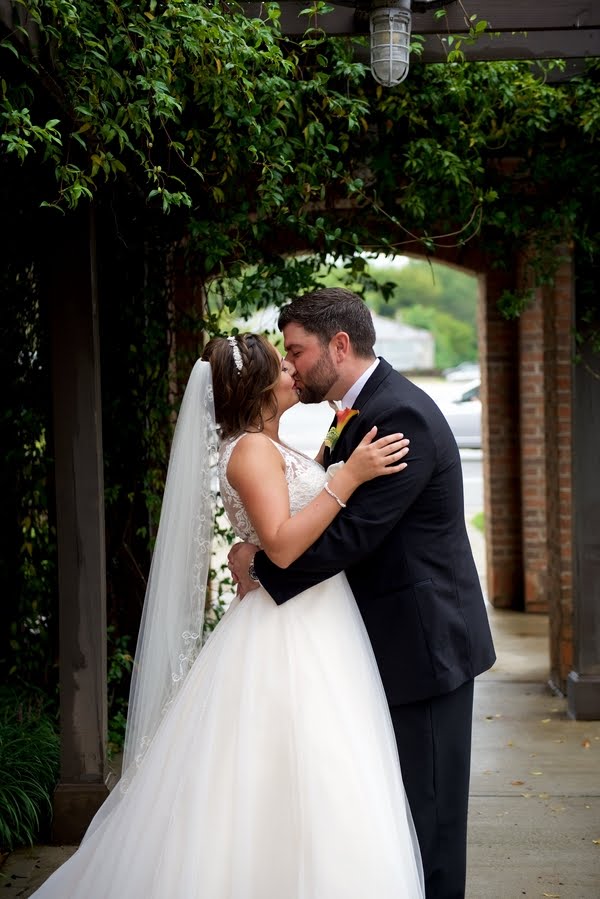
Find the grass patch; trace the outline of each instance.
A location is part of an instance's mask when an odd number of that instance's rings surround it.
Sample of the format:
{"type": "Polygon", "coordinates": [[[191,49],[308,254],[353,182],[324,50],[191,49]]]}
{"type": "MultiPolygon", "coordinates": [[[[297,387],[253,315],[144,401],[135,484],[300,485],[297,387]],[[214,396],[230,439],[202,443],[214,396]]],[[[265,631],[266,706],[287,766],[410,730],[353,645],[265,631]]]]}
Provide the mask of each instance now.
{"type": "Polygon", "coordinates": [[[483,512],[478,512],[473,516],[471,520],[471,524],[481,532],[485,534],[485,521],[483,512]]]}

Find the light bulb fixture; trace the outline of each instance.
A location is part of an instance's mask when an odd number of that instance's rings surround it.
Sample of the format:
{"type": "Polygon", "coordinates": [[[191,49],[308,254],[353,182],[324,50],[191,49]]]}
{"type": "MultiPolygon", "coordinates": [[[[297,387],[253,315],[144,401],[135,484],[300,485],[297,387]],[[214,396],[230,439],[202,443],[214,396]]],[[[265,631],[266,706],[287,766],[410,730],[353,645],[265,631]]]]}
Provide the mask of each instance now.
{"type": "Polygon", "coordinates": [[[373,76],[378,83],[389,88],[400,83],[406,78],[409,68],[410,38],[411,30],[411,0],[383,0],[383,5],[377,5],[370,9],[370,53],[371,69],[373,76]]]}

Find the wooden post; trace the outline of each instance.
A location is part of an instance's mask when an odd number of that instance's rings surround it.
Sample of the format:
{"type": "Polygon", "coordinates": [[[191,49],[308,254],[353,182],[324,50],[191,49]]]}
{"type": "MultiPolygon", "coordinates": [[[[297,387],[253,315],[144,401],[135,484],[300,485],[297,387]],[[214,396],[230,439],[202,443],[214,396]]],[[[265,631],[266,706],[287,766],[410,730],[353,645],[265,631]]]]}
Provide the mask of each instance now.
{"type": "Polygon", "coordinates": [[[52,244],[48,262],[48,285],[52,331],[52,356],[59,589],[61,773],[54,799],[53,839],[61,843],[78,843],[91,819],[108,794],[105,783],[107,714],[106,660],[106,588],[99,346],[94,220],[92,209],[68,215],[49,228],[52,244]]]}
{"type": "MultiPolygon", "coordinates": [[[[573,366],[573,416],[574,454],[573,477],[574,627],[573,668],[567,680],[568,710],[571,717],[584,720],[600,720],[600,478],[598,473],[600,457],[600,357],[587,345],[582,348],[582,360],[573,366]]],[[[600,315],[597,304],[594,322],[585,323],[580,319],[591,303],[589,299],[585,302],[577,295],[576,306],[579,328],[600,328],[600,315]]]]}

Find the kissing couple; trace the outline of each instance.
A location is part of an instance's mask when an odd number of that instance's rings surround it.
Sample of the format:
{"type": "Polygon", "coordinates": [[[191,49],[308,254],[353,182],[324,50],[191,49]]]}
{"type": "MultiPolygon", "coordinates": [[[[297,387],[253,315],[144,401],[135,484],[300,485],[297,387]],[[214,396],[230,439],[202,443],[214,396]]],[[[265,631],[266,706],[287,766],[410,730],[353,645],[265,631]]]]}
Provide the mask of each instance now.
{"type": "Polygon", "coordinates": [[[130,702],[122,779],[94,818],[78,851],[34,894],[45,899],[178,896],[203,899],[461,899],[465,892],[467,814],[474,677],[491,666],[495,657],[482,594],[465,527],[461,462],[450,428],[433,400],[374,353],[375,335],[370,313],[357,294],[327,287],[294,299],[280,314],[286,358],[262,337],[246,334],[210,340],[189,378],[176,429],[138,644],[130,702]],[[215,455],[224,507],[240,542],[229,553],[238,595],[199,652],[204,600],[210,565],[210,489],[215,455]],[[341,401],[342,407],[315,461],[281,442],[278,421],[297,402],[341,401]]]}

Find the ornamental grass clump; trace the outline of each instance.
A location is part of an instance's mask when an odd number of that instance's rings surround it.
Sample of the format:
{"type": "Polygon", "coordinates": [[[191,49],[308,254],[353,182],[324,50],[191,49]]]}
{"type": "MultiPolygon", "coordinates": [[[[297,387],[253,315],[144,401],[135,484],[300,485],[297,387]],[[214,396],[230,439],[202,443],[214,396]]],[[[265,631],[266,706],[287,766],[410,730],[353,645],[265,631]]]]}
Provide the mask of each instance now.
{"type": "Polygon", "coordinates": [[[59,766],[59,740],[54,721],[44,710],[44,700],[3,690],[0,694],[0,850],[12,850],[20,845],[32,844],[51,819],[52,807],[52,793],[58,778],[59,766]]]}

